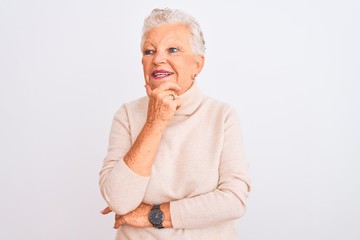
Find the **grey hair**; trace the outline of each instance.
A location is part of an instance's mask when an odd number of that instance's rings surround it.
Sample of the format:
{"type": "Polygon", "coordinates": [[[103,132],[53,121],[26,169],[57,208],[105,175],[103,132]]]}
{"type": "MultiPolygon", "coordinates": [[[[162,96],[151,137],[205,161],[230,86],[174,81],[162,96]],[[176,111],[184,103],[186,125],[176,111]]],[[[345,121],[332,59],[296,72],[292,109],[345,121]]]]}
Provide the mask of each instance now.
{"type": "Polygon", "coordinates": [[[205,43],[202,31],[198,22],[195,18],[188,14],[179,10],[175,10],[167,8],[162,9],[154,9],[148,17],[144,21],[144,25],[142,30],[141,47],[142,49],[144,42],[144,38],[149,30],[160,25],[167,24],[181,24],[185,25],[189,28],[190,32],[190,42],[194,53],[201,54],[205,54],[205,43]]]}

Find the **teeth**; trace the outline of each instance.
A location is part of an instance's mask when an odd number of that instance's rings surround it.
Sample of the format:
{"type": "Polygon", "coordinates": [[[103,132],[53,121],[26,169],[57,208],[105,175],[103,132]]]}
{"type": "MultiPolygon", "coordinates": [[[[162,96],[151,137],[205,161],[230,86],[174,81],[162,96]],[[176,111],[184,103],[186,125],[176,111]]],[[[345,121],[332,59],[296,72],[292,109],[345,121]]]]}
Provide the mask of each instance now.
{"type": "Polygon", "coordinates": [[[170,73],[155,73],[154,75],[155,77],[160,76],[167,76],[172,74],[170,73]]]}

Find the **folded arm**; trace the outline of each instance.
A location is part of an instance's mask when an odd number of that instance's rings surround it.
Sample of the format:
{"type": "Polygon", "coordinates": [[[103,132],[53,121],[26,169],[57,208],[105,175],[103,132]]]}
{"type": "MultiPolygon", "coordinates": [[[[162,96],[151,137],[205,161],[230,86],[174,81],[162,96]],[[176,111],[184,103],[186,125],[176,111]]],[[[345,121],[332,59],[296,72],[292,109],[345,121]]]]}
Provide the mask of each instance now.
{"type": "MultiPolygon", "coordinates": [[[[247,176],[248,163],[245,159],[238,120],[235,113],[231,113],[226,120],[224,142],[219,167],[219,179],[217,188],[211,192],[162,204],[162,208],[164,212],[165,216],[164,226],[180,229],[188,229],[205,227],[238,218],[243,215],[246,208],[246,202],[248,194],[250,190],[250,182],[247,176]]],[[[149,223],[147,217],[151,207],[144,208],[143,203],[131,213],[119,217],[115,224],[118,228],[121,224],[126,224],[138,227],[148,227],[149,223]]]]}

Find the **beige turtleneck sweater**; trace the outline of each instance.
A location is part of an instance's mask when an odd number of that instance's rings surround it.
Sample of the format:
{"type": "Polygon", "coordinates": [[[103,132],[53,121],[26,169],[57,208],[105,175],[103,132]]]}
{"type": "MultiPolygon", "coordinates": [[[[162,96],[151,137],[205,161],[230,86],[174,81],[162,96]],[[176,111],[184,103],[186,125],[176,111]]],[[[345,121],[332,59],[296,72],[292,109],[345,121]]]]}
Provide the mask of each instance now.
{"type": "Polygon", "coordinates": [[[250,185],[247,175],[248,163],[244,157],[244,153],[238,117],[232,108],[228,105],[201,94],[200,89],[195,85],[182,95],[182,105],[176,112],[174,117],[168,125],[163,135],[150,177],[141,176],[132,171],[124,162],[123,158],[134,142],[145,123],[147,115],[148,97],[144,97],[123,105],[115,115],[110,134],[108,153],[104,161],[103,167],[100,173],[100,186],[101,192],[109,207],[115,212],[122,215],[133,210],[142,202],[153,205],[170,202],[170,211],[173,227],[164,229],[148,228],[137,228],[125,225],[118,229],[116,239],[121,240],[129,239],[134,240],[174,240],[178,239],[205,240],[227,240],[238,239],[234,220],[240,217],[244,212],[250,185]]]}

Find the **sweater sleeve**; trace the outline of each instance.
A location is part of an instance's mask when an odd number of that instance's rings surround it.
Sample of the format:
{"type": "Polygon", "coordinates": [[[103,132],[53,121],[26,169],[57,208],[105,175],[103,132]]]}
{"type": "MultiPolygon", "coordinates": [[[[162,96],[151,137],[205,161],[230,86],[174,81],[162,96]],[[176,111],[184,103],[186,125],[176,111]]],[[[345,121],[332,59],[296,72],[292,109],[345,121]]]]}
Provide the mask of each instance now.
{"type": "Polygon", "coordinates": [[[117,112],[114,117],[110,133],[109,142],[108,153],[104,160],[102,168],[100,172],[100,189],[103,197],[111,209],[118,214],[123,215],[135,209],[142,201],[149,181],[149,177],[140,176],[134,172],[127,166],[123,160],[123,158],[131,147],[132,143],[131,144],[130,126],[125,107],[123,105],[117,112]]]}
{"type": "Polygon", "coordinates": [[[239,121],[235,111],[230,110],[224,120],[224,138],[223,147],[221,153],[219,168],[219,179],[217,188],[213,191],[200,195],[171,202],[170,209],[173,227],[179,229],[183,229],[200,228],[226,221],[233,220],[242,216],[245,210],[247,197],[250,190],[250,181],[247,176],[248,163],[245,158],[239,121]]]}

